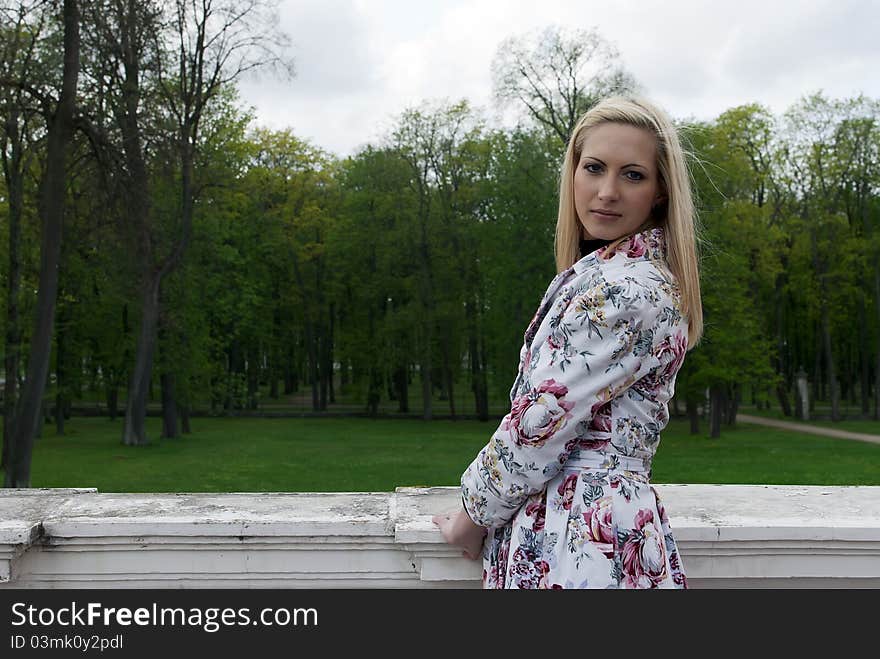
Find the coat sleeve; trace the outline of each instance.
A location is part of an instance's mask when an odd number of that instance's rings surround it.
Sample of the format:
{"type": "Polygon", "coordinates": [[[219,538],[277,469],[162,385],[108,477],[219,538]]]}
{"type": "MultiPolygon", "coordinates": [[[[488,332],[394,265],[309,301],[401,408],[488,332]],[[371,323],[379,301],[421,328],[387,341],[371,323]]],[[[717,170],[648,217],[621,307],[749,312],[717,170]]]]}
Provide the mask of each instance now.
{"type": "Polygon", "coordinates": [[[661,366],[670,331],[681,318],[671,297],[662,287],[659,279],[624,276],[610,281],[600,278],[574,289],[563,288],[544,320],[551,332],[539,331],[540,343],[532,345],[523,357],[523,376],[512,392],[511,408],[485,446],[461,476],[463,506],[475,524],[490,528],[506,525],[529,496],[541,490],[561,469],[580,437],[585,435],[596,412],[612,399],[618,397],[642,377],[661,366]]]}

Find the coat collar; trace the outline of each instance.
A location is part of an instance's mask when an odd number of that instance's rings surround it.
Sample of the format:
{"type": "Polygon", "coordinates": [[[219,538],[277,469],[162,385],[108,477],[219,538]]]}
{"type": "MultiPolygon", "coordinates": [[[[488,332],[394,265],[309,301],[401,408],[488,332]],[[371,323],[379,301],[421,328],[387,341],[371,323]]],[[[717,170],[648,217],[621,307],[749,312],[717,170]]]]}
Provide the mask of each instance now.
{"type": "Polygon", "coordinates": [[[664,226],[655,226],[633,234],[619,244],[611,258],[606,258],[607,246],[602,247],[595,251],[585,256],[573,264],[572,269],[579,275],[598,262],[609,263],[613,262],[622,263],[636,261],[666,261],[666,240],[664,226]]]}
{"type": "Polygon", "coordinates": [[[643,261],[660,261],[665,263],[666,251],[665,235],[663,227],[657,226],[635,233],[619,244],[613,256],[608,259],[603,258],[608,246],[602,247],[582,258],[570,267],[556,275],[547,289],[536,313],[524,335],[525,345],[530,347],[538,329],[551,304],[555,298],[556,292],[574,276],[580,275],[589,269],[601,263],[610,264],[614,263],[621,264],[643,261]]]}

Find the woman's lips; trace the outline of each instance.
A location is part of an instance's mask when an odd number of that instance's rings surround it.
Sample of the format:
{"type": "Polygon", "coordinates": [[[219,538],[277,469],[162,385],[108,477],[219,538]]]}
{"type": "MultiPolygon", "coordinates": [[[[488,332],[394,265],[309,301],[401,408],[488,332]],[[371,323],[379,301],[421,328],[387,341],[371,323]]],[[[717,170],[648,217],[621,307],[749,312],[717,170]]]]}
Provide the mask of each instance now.
{"type": "Polygon", "coordinates": [[[602,219],[609,220],[616,219],[622,216],[618,213],[613,213],[605,212],[597,210],[592,210],[591,213],[598,217],[602,219]]]}

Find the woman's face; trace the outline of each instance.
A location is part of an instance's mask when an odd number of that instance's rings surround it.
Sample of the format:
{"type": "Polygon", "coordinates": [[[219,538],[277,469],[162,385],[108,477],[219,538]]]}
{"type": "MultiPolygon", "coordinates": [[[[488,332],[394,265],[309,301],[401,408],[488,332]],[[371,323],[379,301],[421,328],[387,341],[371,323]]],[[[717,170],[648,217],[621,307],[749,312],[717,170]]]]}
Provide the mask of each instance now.
{"type": "Polygon", "coordinates": [[[633,232],[648,219],[653,205],[664,200],[657,171],[657,149],[656,138],[649,131],[626,124],[605,122],[589,130],[583,144],[580,160],[576,168],[573,181],[574,198],[577,215],[589,238],[612,240],[633,232]]]}

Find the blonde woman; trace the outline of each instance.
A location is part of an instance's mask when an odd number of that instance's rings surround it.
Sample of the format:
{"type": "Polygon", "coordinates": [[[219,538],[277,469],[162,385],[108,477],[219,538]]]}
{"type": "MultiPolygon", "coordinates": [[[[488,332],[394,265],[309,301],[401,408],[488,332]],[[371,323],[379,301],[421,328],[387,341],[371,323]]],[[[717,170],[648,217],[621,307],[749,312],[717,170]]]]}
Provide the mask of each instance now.
{"type": "Polygon", "coordinates": [[[581,118],[570,139],[562,166],[555,248],[557,272],[525,334],[518,375],[510,393],[511,410],[461,478],[463,507],[456,512],[432,518],[447,542],[462,549],[467,558],[482,558],[484,588],[687,588],[686,576],[664,507],[649,480],[652,460],[668,418],[668,405],[685,353],[700,340],[702,323],[694,210],[686,161],[676,130],[665,113],[644,99],[614,97],[598,103],[581,118]]]}

